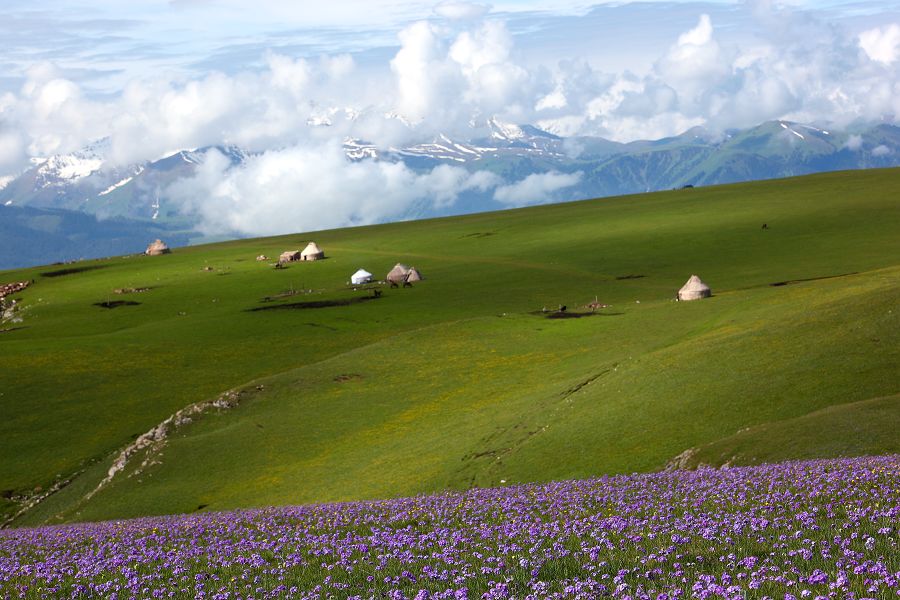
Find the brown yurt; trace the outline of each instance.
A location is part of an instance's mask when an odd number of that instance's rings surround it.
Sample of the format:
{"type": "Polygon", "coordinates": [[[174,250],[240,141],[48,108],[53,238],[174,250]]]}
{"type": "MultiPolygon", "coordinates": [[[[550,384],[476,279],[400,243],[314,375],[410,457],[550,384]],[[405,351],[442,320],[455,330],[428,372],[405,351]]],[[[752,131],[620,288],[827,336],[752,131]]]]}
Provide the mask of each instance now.
{"type": "Polygon", "coordinates": [[[164,242],[157,238],[153,243],[149,244],[146,250],[145,249],[145,254],[149,256],[156,256],[164,254],[170,253],[170,249],[164,242]]]}
{"type": "Polygon", "coordinates": [[[407,273],[406,281],[411,282],[415,282],[423,280],[424,278],[420,272],[414,267],[410,267],[407,273]]]}
{"type": "Polygon", "coordinates": [[[386,281],[394,283],[401,283],[407,280],[407,276],[409,272],[410,268],[402,263],[397,263],[389,272],[385,277],[386,281]]]}
{"type": "Polygon", "coordinates": [[[297,261],[301,260],[301,252],[297,250],[292,251],[286,251],[282,253],[279,258],[278,262],[283,263],[297,261]]]}
{"type": "Polygon", "coordinates": [[[678,300],[683,301],[688,301],[711,297],[711,289],[696,275],[692,275],[682,288],[678,291],[678,300]]]}
{"type": "Polygon", "coordinates": [[[324,252],[316,243],[311,241],[301,253],[301,260],[307,261],[318,260],[324,258],[324,252]]]}

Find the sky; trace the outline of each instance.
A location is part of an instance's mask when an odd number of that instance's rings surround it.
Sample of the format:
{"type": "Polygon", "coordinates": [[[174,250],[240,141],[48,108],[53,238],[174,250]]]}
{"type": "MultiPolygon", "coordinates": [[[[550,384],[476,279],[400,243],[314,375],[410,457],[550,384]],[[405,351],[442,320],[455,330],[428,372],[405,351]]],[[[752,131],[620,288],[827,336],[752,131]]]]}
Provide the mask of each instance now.
{"type": "MultiPolygon", "coordinates": [[[[264,0],[37,0],[29,2],[0,1],[0,181],[20,173],[36,158],[75,151],[98,139],[108,139],[107,161],[126,164],[155,159],[185,148],[233,143],[264,157],[239,172],[212,156],[207,172],[179,186],[185,202],[204,188],[220,205],[196,208],[213,214],[221,204],[244,205],[263,191],[290,196],[327,167],[337,180],[321,187],[322,198],[358,192],[339,181],[373,177],[387,195],[412,187],[390,210],[351,204],[324,225],[372,222],[387,218],[427,193],[436,202],[449,202],[467,186],[497,185],[497,200],[508,197],[510,188],[526,182],[489,182],[486,174],[471,180],[462,172],[414,173],[348,165],[339,154],[340,143],[349,136],[385,147],[426,140],[439,133],[467,137],[492,116],[511,123],[530,123],[563,136],[596,135],[619,141],[661,138],[699,125],[716,132],[779,118],[840,126],[857,121],[895,121],[900,111],[900,2],[860,0],[663,0],[602,2],[521,0],[417,2],[394,0],[331,0],[327,2],[264,0]],[[307,176],[290,176],[295,188],[269,189],[299,158],[313,165],[307,176]]],[[[210,229],[271,232],[237,213],[210,229]]],[[[564,181],[549,172],[541,182],[564,181]]]]}

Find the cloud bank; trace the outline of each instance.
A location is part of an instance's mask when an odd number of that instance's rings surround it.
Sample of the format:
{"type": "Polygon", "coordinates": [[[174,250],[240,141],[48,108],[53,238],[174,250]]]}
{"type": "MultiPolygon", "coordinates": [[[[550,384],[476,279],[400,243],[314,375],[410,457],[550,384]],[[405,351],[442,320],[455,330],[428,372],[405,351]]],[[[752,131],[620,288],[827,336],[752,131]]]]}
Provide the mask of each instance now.
{"type": "Polygon", "coordinates": [[[296,146],[251,157],[243,165],[233,166],[226,157],[214,149],[207,152],[195,175],[175,183],[168,191],[168,196],[202,218],[202,230],[208,234],[230,234],[261,235],[369,224],[405,218],[417,204],[421,209],[436,208],[452,204],[462,192],[475,189],[484,191],[497,185],[499,177],[484,171],[469,172],[459,167],[443,165],[424,173],[416,173],[401,163],[367,161],[351,163],[347,161],[340,145],[323,145],[318,147],[296,146]]]}
{"type": "Polygon", "coordinates": [[[497,187],[494,192],[494,199],[506,205],[515,206],[521,206],[540,203],[554,202],[556,192],[575,186],[581,179],[584,174],[580,172],[572,173],[561,173],[554,171],[544,173],[534,173],[515,183],[497,187]]]}

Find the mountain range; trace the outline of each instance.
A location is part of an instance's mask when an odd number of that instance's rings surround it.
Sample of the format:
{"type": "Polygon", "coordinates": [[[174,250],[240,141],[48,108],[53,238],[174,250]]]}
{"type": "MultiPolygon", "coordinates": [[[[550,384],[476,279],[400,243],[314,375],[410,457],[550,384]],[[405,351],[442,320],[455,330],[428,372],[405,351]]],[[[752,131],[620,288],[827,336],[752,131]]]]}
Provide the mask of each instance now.
{"type": "MultiPolygon", "coordinates": [[[[491,119],[469,139],[456,139],[443,135],[410,146],[381,148],[364,140],[347,138],[343,145],[348,161],[398,161],[419,172],[445,164],[492,172],[511,183],[542,172],[580,173],[577,182],[545,200],[559,201],[783,177],[829,171],[900,166],[900,128],[887,123],[861,124],[839,130],[787,121],[771,121],[752,128],[715,134],[698,127],[677,136],[657,140],[622,143],[598,137],[563,137],[530,125],[514,125],[491,119]]],[[[0,189],[0,225],[8,242],[0,246],[0,269],[140,250],[151,237],[162,235],[184,242],[203,241],[203,236],[193,231],[199,221],[168,196],[168,190],[175,181],[193,175],[209,148],[185,149],[155,160],[121,166],[108,161],[109,140],[100,140],[77,152],[33,160],[33,165],[0,189]],[[40,236],[40,249],[23,253],[12,240],[22,240],[40,236]]],[[[493,210],[509,206],[494,199],[492,191],[469,190],[450,207],[416,206],[406,218],[419,218],[493,210]]],[[[214,146],[236,167],[255,155],[235,146],[214,146]]],[[[327,121],[312,126],[328,127],[327,121]]]]}

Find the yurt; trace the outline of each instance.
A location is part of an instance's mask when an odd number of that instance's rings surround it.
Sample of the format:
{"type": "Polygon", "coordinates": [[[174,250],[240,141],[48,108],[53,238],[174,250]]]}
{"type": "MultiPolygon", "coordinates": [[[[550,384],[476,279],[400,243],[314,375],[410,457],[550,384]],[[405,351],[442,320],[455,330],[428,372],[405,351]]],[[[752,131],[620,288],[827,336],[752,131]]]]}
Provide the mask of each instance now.
{"type": "Polygon", "coordinates": [[[170,249],[164,242],[157,238],[153,243],[149,244],[146,250],[145,249],[145,254],[151,256],[156,256],[164,254],[170,253],[170,249]]]}
{"type": "Polygon", "coordinates": [[[358,285],[368,283],[372,281],[373,274],[369,272],[364,269],[360,268],[351,277],[351,283],[354,285],[358,285]]]}
{"type": "Polygon", "coordinates": [[[682,288],[678,291],[678,300],[683,301],[688,301],[711,297],[711,289],[696,275],[692,275],[682,288]]]}
{"type": "Polygon", "coordinates": [[[281,253],[277,262],[282,263],[291,262],[301,260],[301,252],[297,250],[287,251],[281,253]]]}
{"type": "Polygon", "coordinates": [[[393,283],[402,283],[407,280],[407,276],[410,269],[409,267],[398,262],[385,277],[386,280],[393,283]]]}
{"type": "Polygon", "coordinates": [[[411,282],[415,282],[423,280],[424,278],[420,272],[414,267],[410,267],[407,273],[406,281],[411,282]]]}
{"type": "Polygon", "coordinates": [[[305,249],[301,252],[301,260],[308,261],[318,260],[324,258],[324,251],[314,242],[309,242],[305,249]]]}

